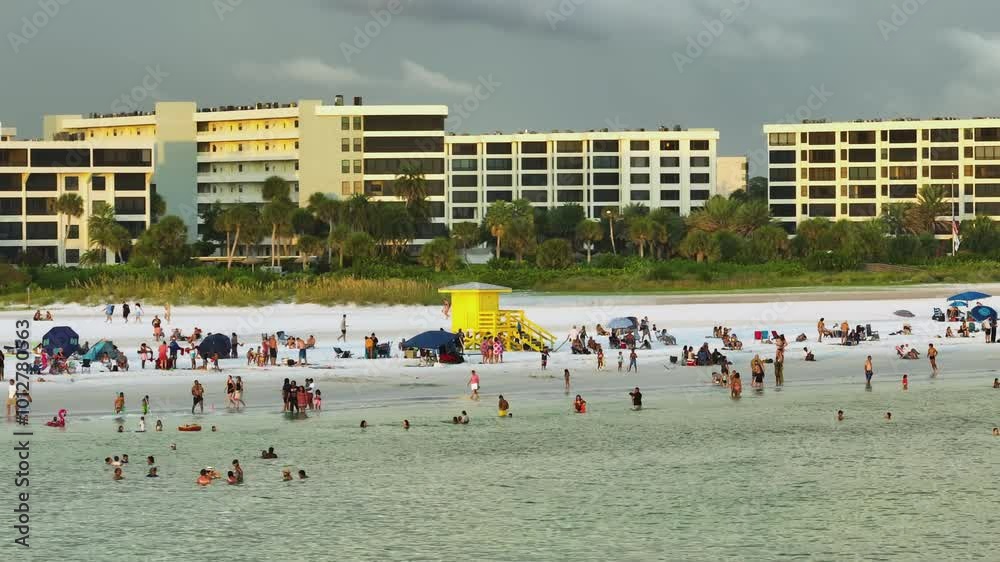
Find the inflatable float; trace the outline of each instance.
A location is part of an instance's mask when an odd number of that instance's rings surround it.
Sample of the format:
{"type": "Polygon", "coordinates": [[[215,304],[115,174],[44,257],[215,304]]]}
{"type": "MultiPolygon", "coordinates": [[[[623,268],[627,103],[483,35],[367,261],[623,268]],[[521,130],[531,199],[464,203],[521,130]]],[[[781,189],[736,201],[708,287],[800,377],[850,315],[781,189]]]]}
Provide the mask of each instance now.
{"type": "Polygon", "coordinates": [[[65,427],[65,418],[67,414],[67,409],[60,409],[58,412],[58,417],[45,423],[50,427],[65,427]]]}
{"type": "Polygon", "coordinates": [[[187,432],[194,432],[201,431],[202,427],[197,424],[188,424],[186,425],[178,426],[178,431],[187,432]]]}

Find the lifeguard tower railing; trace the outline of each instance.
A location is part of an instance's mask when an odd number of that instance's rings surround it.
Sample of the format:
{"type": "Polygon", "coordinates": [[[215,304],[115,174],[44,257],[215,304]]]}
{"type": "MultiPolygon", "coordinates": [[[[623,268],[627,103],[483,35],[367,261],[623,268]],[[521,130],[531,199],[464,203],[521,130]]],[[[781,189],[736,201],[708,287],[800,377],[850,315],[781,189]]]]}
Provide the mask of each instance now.
{"type": "Polygon", "coordinates": [[[529,350],[540,351],[545,347],[552,348],[556,338],[552,333],[528,319],[523,310],[506,310],[502,309],[497,311],[480,312],[478,318],[478,325],[471,336],[465,339],[466,349],[479,349],[484,337],[504,334],[505,349],[509,351],[516,351],[529,350]]]}

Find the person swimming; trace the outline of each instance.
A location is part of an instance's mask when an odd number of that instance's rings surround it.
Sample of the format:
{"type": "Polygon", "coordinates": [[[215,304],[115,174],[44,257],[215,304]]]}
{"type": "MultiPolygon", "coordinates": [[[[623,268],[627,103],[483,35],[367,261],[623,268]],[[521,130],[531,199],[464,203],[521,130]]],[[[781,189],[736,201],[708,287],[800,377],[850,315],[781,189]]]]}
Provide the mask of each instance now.
{"type": "Polygon", "coordinates": [[[839,421],[843,421],[845,417],[844,412],[843,410],[838,410],[836,416],[836,420],[839,421]]]}
{"type": "Polygon", "coordinates": [[[992,435],[995,436],[1000,436],[1000,428],[996,427],[995,426],[992,430],[992,435]]]}
{"type": "Polygon", "coordinates": [[[139,422],[137,432],[146,432],[145,421],[145,420],[144,416],[141,416],[139,422]]]}
{"type": "Polygon", "coordinates": [[[507,417],[509,408],[510,407],[509,402],[505,399],[503,395],[499,395],[498,402],[498,413],[499,417],[507,417]]]}
{"type": "Polygon", "coordinates": [[[233,471],[228,471],[227,474],[227,483],[230,485],[234,485],[239,483],[238,479],[233,471]]]}
{"type": "Polygon", "coordinates": [[[116,467],[113,474],[113,480],[120,480],[124,479],[122,468],[118,467],[116,467]]]}
{"type": "Polygon", "coordinates": [[[468,415],[466,411],[464,409],[461,413],[461,416],[459,416],[459,422],[462,424],[468,424],[470,420],[468,415]]]}
{"type": "Polygon", "coordinates": [[[363,429],[367,428],[368,426],[368,424],[366,420],[361,420],[360,424],[360,428],[363,429]]]}
{"type": "Polygon", "coordinates": [[[282,474],[282,481],[289,481],[293,480],[292,474],[290,469],[283,469],[282,474]]]}
{"type": "Polygon", "coordinates": [[[298,476],[300,480],[308,478],[305,471],[302,469],[301,468],[298,472],[298,476]]]}
{"type": "Polygon", "coordinates": [[[742,383],[739,372],[734,372],[730,377],[730,394],[732,399],[738,399],[741,397],[742,389],[742,383]]]}
{"type": "Polygon", "coordinates": [[[892,421],[892,413],[888,411],[884,414],[884,419],[887,421],[892,421]]]}
{"type": "Polygon", "coordinates": [[[153,466],[154,467],[150,467],[149,471],[146,477],[154,478],[159,477],[157,467],[153,466]]]}
{"type": "Polygon", "coordinates": [[[161,420],[157,420],[155,424],[155,431],[160,432],[162,432],[163,428],[162,422],[161,420]]]}
{"type": "Polygon", "coordinates": [[[196,483],[200,486],[207,486],[211,484],[212,479],[209,475],[209,471],[206,469],[201,469],[199,473],[199,477],[197,478],[196,483]]]}
{"type": "Polygon", "coordinates": [[[151,466],[155,464],[155,460],[154,457],[150,455],[151,456],[147,456],[147,465],[150,466],[151,466]]]}
{"type": "Polygon", "coordinates": [[[410,423],[408,419],[404,419],[403,424],[404,431],[410,429],[410,423]]]}
{"type": "Polygon", "coordinates": [[[124,427],[123,425],[119,425],[117,429],[118,434],[119,433],[123,433],[124,431],[124,427]]]}
{"type": "Polygon", "coordinates": [[[175,443],[171,443],[170,445],[170,449],[172,450],[176,450],[177,448],[175,443]]]}
{"type": "Polygon", "coordinates": [[[587,409],[586,406],[586,402],[579,393],[575,398],[573,405],[575,412],[581,414],[585,414],[587,409]]]}

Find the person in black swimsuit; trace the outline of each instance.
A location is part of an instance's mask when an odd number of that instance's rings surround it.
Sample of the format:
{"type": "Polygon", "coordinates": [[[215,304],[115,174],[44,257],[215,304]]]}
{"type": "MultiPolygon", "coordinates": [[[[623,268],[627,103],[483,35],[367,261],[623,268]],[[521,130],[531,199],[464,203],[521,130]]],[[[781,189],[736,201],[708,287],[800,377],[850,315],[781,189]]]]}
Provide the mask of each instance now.
{"type": "Polygon", "coordinates": [[[632,404],[633,410],[640,410],[642,407],[642,395],[640,391],[639,387],[635,387],[629,394],[632,400],[632,404]]]}

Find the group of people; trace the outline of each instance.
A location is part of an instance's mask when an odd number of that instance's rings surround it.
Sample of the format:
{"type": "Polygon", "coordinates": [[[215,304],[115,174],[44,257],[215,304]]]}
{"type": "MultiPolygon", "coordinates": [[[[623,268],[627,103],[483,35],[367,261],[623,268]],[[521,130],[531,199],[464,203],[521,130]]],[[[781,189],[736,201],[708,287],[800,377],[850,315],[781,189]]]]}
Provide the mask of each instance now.
{"type": "MultiPolygon", "coordinates": [[[[137,324],[141,322],[144,312],[141,303],[137,302],[131,307],[128,302],[123,301],[121,305],[121,313],[125,324],[129,323],[131,316],[133,323],[137,324]]],[[[105,323],[112,323],[115,312],[115,304],[109,303],[104,307],[105,323]]],[[[169,317],[169,305],[166,305],[167,314],[169,317]]]]}
{"type": "Polygon", "coordinates": [[[495,336],[490,335],[486,335],[480,344],[481,359],[481,363],[486,364],[502,363],[504,351],[506,346],[505,335],[501,333],[495,336]]]}
{"type": "Polygon", "coordinates": [[[43,314],[40,310],[36,310],[33,316],[33,321],[39,322],[40,321],[53,321],[54,317],[50,311],[47,311],[43,314]]]}
{"type": "Polygon", "coordinates": [[[311,378],[305,379],[305,385],[300,385],[295,381],[285,377],[282,388],[283,412],[295,414],[303,414],[307,410],[322,410],[322,397],[321,390],[316,387],[315,381],[311,378]]]}

